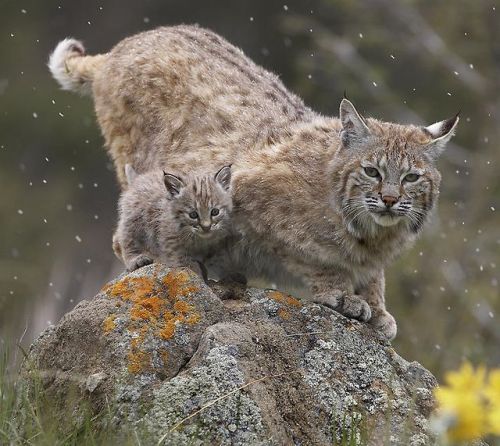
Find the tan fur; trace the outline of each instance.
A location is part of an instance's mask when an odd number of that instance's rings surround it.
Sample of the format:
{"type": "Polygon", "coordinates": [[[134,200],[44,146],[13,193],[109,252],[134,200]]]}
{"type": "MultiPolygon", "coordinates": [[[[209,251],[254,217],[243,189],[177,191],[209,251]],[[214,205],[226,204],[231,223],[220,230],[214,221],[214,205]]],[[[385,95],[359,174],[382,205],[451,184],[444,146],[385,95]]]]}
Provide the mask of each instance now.
{"type": "Polygon", "coordinates": [[[97,116],[121,184],[126,187],[124,165],[129,162],[140,172],[165,166],[182,171],[201,166],[209,170],[221,165],[233,164],[233,221],[243,236],[228,252],[221,251],[213,267],[229,262],[249,276],[267,276],[275,282],[279,276],[298,278],[308,286],[316,300],[354,318],[368,320],[389,339],[396,335],[395,321],[385,309],[383,268],[415,239],[437,198],[440,176],[432,162],[454,131],[458,118],[426,128],[399,125],[361,117],[349,101],[342,101],[339,119],[320,116],[305,106],[301,100],[286,89],[277,77],[256,65],[239,50],[214,33],[194,26],[182,25],[145,32],[123,40],[96,65],[92,83],[97,116]],[[414,169],[422,174],[415,184],[405,183],[401,175],[414,169]],[[377,166],[383,174],[377,181],[367,176],[365,170],[368,165],[377,166]],[[398,201],[390,211],[385,210],[385,199],[398,201]]]}

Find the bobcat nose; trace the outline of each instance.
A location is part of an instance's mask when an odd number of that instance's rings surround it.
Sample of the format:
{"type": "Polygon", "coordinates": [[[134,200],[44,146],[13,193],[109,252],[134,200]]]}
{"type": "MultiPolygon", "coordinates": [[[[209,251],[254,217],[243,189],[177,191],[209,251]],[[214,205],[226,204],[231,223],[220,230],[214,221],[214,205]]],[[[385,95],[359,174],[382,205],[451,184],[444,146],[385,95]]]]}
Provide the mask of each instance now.
{"type": "Polygon", "coordinates": [[[201,222],[200,225],[203,232],[209,232],[211,228],[211,223],[209,222],[201,222]]]}
{"type": "Polygon", "coordinates": [[[381,197],[382,200],[386,206],[386,207],[390,208],[395,204],[398,202],[399,198],[394,196],[386,195],[385,195],[381,197]]]}

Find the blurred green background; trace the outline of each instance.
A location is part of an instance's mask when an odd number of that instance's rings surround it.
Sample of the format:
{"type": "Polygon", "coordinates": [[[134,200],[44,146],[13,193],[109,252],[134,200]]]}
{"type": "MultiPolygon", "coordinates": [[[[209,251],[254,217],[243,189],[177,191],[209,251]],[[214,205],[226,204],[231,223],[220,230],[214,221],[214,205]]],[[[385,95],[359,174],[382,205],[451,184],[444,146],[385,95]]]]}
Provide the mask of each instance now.
{"type": "Polygon", "coordinates": [[[494,0],[412,1],[369,0],[361,1],[153,0],[73,1],[1,0],[0,9],[0,349],[27,346],[38,333],[83,299],[94,296],[104,283],[123,269],[111,250],[111,236],[116,220],[117,184],[95,120],[92,101],[60,90],[46,68],[47,57],[59,40],[70,35],[84,41],[90,53],[105,52],[125,36],[161,25],[196,22],[223,35],[258,63],[279,74],[287,86],[319,112],[335,116],[344,90],[365,114],[387,120],[427,125],[462,111],[458,133],[439,163],[443,176],[440,205],[422,240],[388,271],[387,305],[399,322],[399,334],[393,345],[408,360],[418,360],[439,376],[465,359],[497,366],[500,361],[500,272],[500,110],[500,19],[494,0]]]}

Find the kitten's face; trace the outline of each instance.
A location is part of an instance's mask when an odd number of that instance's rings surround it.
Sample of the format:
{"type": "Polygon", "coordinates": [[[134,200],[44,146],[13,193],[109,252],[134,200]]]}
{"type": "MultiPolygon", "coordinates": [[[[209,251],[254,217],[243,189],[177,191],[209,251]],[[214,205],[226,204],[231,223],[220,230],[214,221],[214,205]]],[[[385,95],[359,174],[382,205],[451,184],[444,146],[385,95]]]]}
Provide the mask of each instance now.
{"type": "Polygon", "coordinates": [[[416,233],[422,228],[439,194],[440,174],[433,163],[452,134],[458,121],[458,117],[426,127],[406,126],[363,119],[347,100],[343,110],[341,105],[341,117],[343,128],[341,134],[343,147],[340,148],[339,164],[332,168],[338,185],[335,200],[339,202],[344,219],[351,230],[373,233],[377,228],[401,225],[416,233]]]}
{"type": "MultiPolygon", "coordinates": [[[[200,175],[182,179],[182,184],[177,193],[172,194],[171,206],[179,228],[183,236],[188,238],[195,237],[201,239],[219,238],[227,235],[230,230],[230,216],[232,209],[232,201],[230,191],[230,167],[225,167],[215,175],[200,175]]],[[[166,180],[167,189],[169,187],[166,180]]]]}

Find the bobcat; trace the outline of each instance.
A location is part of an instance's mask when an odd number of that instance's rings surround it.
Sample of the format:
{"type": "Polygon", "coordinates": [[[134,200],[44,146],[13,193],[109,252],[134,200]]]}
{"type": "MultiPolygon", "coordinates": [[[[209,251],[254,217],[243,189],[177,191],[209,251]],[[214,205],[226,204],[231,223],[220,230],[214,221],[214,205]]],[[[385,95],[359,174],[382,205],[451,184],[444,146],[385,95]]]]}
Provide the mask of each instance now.
{"type": "Polygon", "coordinates": [[[119,223],[113,239],[113,247],[118,257],[122,259],[129,272],[154,261],[160,261],[169,265],[189,265],[203,276],[203,261],[217,245],[222,243],[231,232],[231,223],[230,216],[232,205],[230,193],[231,167],[227,166],[219,170],[215,175],[197,174],[179,176],[154,170],[138,176],[128,163],[125,170],[129,186],[122,194],[119,203],[119,223]]]}
{"type": "Polygon", "coordinates": [[[87,57],[81,43],[72,39],[61,41],[49,60],[50,69],[63,88],[93,94],[98,119],[121,184],[126,187],[124,166],[130,162],[140,172],[169,165],[175,168],[203,166],[207,169],[232,164],[233,223],[243,237],[228,252],[220,251],[218,261],[233,263],[248,276],[257,275],[277,280],[276,274],[297,277],[308,287],[315,301],[328,306],[349,317],[369,322],[389,340],[396,335],[396,320],[385,310],[384,287],[384,268],[396,255],[413,242],[431,213],[439,193],[440,175],[434,163],[457,128],[458,116],[424,127],[400,125],[362,117],[348,99],[341,100],[339,118],[324,117],[314,112],[285,88],[277,77],[252,62],[241,51],[210,31],[194,26],[181,26],[159,28],[125,39],[107,54],[87,57]]]}

